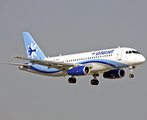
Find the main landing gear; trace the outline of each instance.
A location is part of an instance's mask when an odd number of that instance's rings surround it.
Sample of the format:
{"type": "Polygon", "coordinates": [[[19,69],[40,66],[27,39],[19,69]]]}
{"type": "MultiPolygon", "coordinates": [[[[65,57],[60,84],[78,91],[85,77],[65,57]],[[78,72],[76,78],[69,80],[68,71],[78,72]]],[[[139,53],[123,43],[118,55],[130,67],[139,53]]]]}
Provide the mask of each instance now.
{"type": "Polygon", "coordinates": [[[76,78],[72,77],[71,76],[68,80],[69,83],[71,83],[75,84],[76,82],[76,78]]]}
{"type": "MultiPolygon", "coordinates": [[[[99,74],[95,74],[92,76],[95,78],[91,80],[91,85],[98,85],[99,83],[99,79],[98,81],[96,77],[100,75],[99,74]]],[[[75,79],[73,75],[72,78],[71,76],[68,80],[69,83],[74,84],[75,84],[77,80],[76,81],[76,77],[75,79]]]]}
{"type": "Polygon", "coordinates": [[[98,85],[99,83],[99,82],[96,77],[97,76],[99,76],[99,74],[94,74],[93,77],[95,78],[91,80],[91,85],[98,85]]]}
{"type": "Polygon", "coordinates": [[[129,66],[129,70],[130,72],[129,76],[130,78],[134,78],[134,74],[132,74],[133,70],[134,68],[135,70],[135,66],[129,66]]]}

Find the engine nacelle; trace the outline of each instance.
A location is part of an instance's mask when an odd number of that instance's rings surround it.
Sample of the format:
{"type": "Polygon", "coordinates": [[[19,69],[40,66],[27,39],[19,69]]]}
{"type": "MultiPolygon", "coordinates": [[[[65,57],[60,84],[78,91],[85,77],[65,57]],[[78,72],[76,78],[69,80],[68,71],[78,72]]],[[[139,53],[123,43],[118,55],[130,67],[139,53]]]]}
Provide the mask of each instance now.
{"type": "Polygon", "coordinates": [[[111,70],[107,72],[106,71],[103,75],[104,78],[112,79],[116,79],[124,77],[125,73],[126,72],[122,69],[114,69],[116,70],[111,70]]]}
{"type": "Polygon", "coordinates": [[[67,71],[68,75],[78,76],[82,75],[86,75],[90,73],[90,69],[88,67],[84,66],[77,66],[79,67],[75,67],[67,71]]]}

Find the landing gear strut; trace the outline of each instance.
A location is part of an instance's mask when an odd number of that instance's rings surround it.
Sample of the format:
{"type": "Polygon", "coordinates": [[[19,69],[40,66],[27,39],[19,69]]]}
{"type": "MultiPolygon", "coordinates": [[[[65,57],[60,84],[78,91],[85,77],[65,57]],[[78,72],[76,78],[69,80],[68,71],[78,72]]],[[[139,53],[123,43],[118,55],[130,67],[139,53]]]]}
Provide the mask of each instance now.
{"type": "Polygon", "coordinates": [[[135,66],[129,66],[129,70],[130,72],[129,76],[130,78],[134,78],[134,74],[132,74],[133,70],[134,68],[135,70],[135,66]]]}
{"type": "Polygon", "coordinates": [[[97,76],[99,76],[99,74],[94,74],[93,77],[95,78],[91,80],[91,85],[98,85],[99,83],[99,82],[96,77],[97,76]]]}
{"type": "Polygon", "coordinates": [[[72,77],[71,76],[68,80],[69,83],[71,83],[75,84],[76,82],[76,78],[72,77]]]}

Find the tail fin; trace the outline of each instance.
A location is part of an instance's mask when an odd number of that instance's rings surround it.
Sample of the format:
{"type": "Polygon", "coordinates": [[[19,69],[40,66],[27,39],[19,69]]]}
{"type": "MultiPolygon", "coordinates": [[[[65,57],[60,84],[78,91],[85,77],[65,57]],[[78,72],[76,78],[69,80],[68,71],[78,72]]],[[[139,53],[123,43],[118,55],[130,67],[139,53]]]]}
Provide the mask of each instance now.
{"type": "Polygon", "coordinates": [[[39,59],[43,60],[45,57],[46,59],[46,57],[37,44],[28,32],[23,32],[23,36],[26,50],[27,56],[29,58],[35,59],[39,59]]]}

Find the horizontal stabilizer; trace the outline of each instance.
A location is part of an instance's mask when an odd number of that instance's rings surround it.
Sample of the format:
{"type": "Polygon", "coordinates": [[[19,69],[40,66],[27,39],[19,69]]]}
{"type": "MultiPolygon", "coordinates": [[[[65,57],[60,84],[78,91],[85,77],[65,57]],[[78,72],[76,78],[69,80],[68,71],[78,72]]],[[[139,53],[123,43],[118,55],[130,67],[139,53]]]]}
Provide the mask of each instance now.
{"type": "Polygon", "coordinates": [[[29,67],[33,65],[31,65],[18,63],[5,63],[3,64],[13,65],[20,66],[24,66],[29,67]]]}

